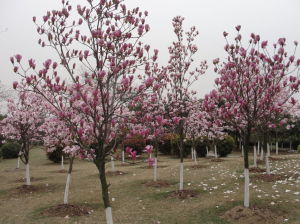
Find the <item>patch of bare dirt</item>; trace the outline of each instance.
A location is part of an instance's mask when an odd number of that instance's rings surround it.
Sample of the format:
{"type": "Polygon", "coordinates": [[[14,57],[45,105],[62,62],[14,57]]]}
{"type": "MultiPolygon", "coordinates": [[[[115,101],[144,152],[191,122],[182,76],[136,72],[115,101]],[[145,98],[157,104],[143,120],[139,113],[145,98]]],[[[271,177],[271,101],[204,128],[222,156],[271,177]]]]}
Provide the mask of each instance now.
{"type": "Polygon", "coordinates": [[[237,206],[233,208],[224,213],[221,217],[222,218],[235,224],[282,224],[284,221],[284,216],[282,215],[277,214],[268,209],[264,209],[255,207],[251,208],[246,208],[241,206],[237,206]]]}
{"type": "Polygon", "coordinates": [[[107,171],[106,174],[108,176],[116,176],[128,174],[122,171],[107,171]]]}
{"type": "Polygon", "coordinates": [[[13,190],[11,195],[14,196],[18,196],[22,195],[31,194],[35,192],[51,192],[55,190],[55,187],[51,185],[46,184],[44,185],[22,185],[18,187],[14,190],[13,190]]]}
{"type": "Polygon", "coordinates": [[[179,190],[171,192],[168,196],[168,198],[171,198],[184,199],[198,197],[196,196],[200,193],[198,191],[192,190],[179,190]]]}
{"type": "Polygon", "coordinates": [[[47,209],[40,213],[45,216],[58,217],[64,217],[69,216],[67,217],[80,216],[85,216],[91,214],[93,211],[94,210],[90,207],[85,205],[81,205],[63,204],[58,204],[60,205],[56,205],[47,209]]]}
{"type": "Polygon", "coordinates": [[[162,187],[168,187],[172,185],[170,182],[161,180],[157,180],[159,181],[150,181],[143,184],[147,187],[161,188],[162,187]]]}
{"type": "Polygon", "coordinates": [[[252,177],[253,180],[260,180],[266,182],[272,182],[280,180],[285,180],[283,179],[289,178],[283,175],[275,174],[259,174],[252,177]]]}
{"type": "Polygon", "coordinates": [[[266,172],[266,169],[261,168],[257,167],[252,167],[248,169],[250,170],[249,171],[253,173],[261,173],[266,172]]]}
{"type": "Polygon", "coordinates": [[[212,162],[224,162],[225,160],[219,158],[215,158],[210,160],[212,162]]]}
{"type": "MultiPolygon", "coordinates": [[[[30,180],[32,182],[40,181],[48,179],[45,177],[40,177],[34,178],[36,177],[31,177],[30,180]]],[[[18,183],[22,182],[26,182],[26,178],[22,178],[18,179],[14,182],[18,182],[18,183]]]]}
{"type": "Polygon", "coordinates": [[[189,168],[196,169],[208,168],[207,167],[209,166],[205,165],[196,164],[194,165],[189,166],[189,168]]]}

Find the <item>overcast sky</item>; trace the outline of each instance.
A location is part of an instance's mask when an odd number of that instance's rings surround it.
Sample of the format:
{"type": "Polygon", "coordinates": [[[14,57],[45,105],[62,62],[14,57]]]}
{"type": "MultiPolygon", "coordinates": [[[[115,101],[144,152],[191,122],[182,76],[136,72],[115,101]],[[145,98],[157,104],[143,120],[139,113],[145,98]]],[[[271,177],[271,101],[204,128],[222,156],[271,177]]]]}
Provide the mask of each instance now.
{"type": "MultiPolygon", "coordinates": [[[[164,64],[168,59],[167,48],[174,39],[174,34],[172,33],[171,20],[174,16],[180,15],[186,18],[185,23],[186,28],[195,25],[198,29],[200,33],[197,43],[199,50],[196,60],[200,61],[206,59],[211,67],[211,60],[217,57],[224,57],[224,51],[223,49],[225,42],[221,33],[225,30],[234,36],[235,32],[234,27],[237,25],[242,25],[242,35],[247,38],[251,32],[261,35],[261,39],[271,42],[275,42],[279,37],[286,37],[290,46],[294,40],[300,41],[300,0],[124,0],[129,8],[139,6],[141,9],[150,11],[148,21],[151,27],[151,32],[144,39],[143,41],[160,50],[159,61],[164,64]]],[[[32,16],[42,17],[47,10],[57,9],[60,5],[60,0],[0,0],[0,80],[3,84],[11,86],[11,83],[19,78],[12,71],[12,66],[9,61],[9,57],[18,53],[22,54],[25,59],[34,58],[41,62],[52,55],[52,51],[46,48],[42,48],[37,44],[38,36],[35,31],[35,27],[32,21],[32,16]]],[[[217,77],[210,68],[197,85],[198,92],[202,96],[213,88],[213,80],[217,77]]],[[[69,0],[76,5],[86,0],[69,0]]]]}

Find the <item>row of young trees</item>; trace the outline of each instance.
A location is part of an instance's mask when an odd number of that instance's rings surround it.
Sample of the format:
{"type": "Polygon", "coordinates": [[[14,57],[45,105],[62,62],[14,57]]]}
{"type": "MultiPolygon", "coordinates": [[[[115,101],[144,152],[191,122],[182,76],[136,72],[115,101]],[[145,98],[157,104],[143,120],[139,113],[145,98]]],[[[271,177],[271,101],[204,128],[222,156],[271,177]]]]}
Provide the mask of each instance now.
{"type": "MultiPolygon", "coordinates": [[[[195,65],[194,56],[198,50],[195,42],[198,32],[194,26],[186,33],[183,28],[183,18],[178,16],[174,18],[172,23],[176,39],[169,48],[169,60],[166,66],[160,66],[157,61],[158,51],[141,42],[142,37],[151,29],[146,22],[147,11],[143,12],[138,8],[128,9],[122,0],[87,0],[84,6],[78,5],[76,9],[67,1],[62,0],[62,9],[48,11],[39,24],[33,16],[40,37],[39,45],[52,49],[59,61],[48,59],[41,66],[37,65],[34,59],[29,59],[27,64],[23,63],[22,56],[18,54],[11,58],[13,69],[22,79],[21,83],[14,82],[12,86],[20,92],[19,102],[10,101],[8,117],[2,123],[6,125],[3,131],[6,135],[22,141],[22,150],[29,177],[29,145],[39,132],[46,133],[44,141],[48,148],[59,146],[71,156],[71,160],[66,187],[64,202],[68,203],[68,187],[70,183],[72,168],[72,162],[76,156],[92,159],[98,170],[107,223],[112,224],[113,220],[105,168],[106,158],[111,156],[115,148],[122,143],[125,137],[138,134],[154,142],[154,181],[157,180],[158,144],[163,133],[174,132],[179,136],[180,164],[180,173],[179,190],[183,190],[183,143],[188,138],[194,140],[202,135],[212,139],[222,138],[225,130],[238,131],[244,140],[245,196],[244,201],[245,207],[249,207],[249,142],[253,132],[262,133],[279,124],[284,114],[290,113],[291,109],[295,109],[296,101],[293,96],[298,90],[300,82],[296,74],[299,70],[300,60],[295,60],[295,52],[291,56],[285,51],[286,40],[282,38],[268,51],[268,41],[261,41],[258,35],[252,34],[249,42],[245,48],[240,31],[240,26],[235,27],[238,33],[231,44],[227,38],[228,34],[224,32],[227,43],[225,47],[227,58],[222,62],[218,59],[214,60],[215,70],[220,77],[215,80],[216,88],[201,101],[194,90],[198,79],[207,69],[206,60],[195,65]],[[78,69],[83,67],[86,72],[78,74],[78,69]]],[[[264,149],[267,142],[264,138],[264,149]]]]}

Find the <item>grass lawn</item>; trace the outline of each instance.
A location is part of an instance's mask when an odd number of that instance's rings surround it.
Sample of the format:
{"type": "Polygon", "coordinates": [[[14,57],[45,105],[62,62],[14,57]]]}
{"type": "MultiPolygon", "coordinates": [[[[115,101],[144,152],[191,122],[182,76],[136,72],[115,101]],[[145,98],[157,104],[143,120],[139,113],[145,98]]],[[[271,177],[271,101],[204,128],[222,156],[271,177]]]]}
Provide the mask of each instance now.
{"type": "MultiPolygon", "coordinates": [[[[237,205],[243,205],[243,160],[238,154],[225,158],[223,162],[211,162],[210,159],[200,158],[198,163],[204,166],[198,169],[192,169],[193,161],[189,158],[185,160],[184,188],[194,190],[199,193],[196,197],[181,199],[169,197],[170,192],[178,189],[179,171],[179,159],[174,159],[164,156],[159,157],[161,168],[158,169],[160,179],[170,181],[174,185],[158,188],[148,187],[143,184],[153,178],[153,170],[142,168],[147,163],[142,163],[132,166],[121,166],[121,162],[116,162],[116,169],[127,173],[122,175],[108,177],[112,202],[114,222],[116,224],[224,224],[232,223],[219,218],[225,211],[237,205]]],[[[23,224],[41,223],[45,224],[62,223],[94,224],[105,223],[103,207],[99,185],[99,181],[95,165],[91,162],[75,160],[71,182],[69,200],[70,204],[88,205],[91,209],[91,214],[87,216],[73,217],[47,217],[40,214],[43,210],[52,206],[62,203],[65,183],[67,174],[57,172],[61,169],[60,164],[55,164],[47,160],[44,150],[35,147],[31,152],[31,176],[37,180],[32,180],[33,185],[38,187],[42,190],[30,193],[21,194],[16,188],[24,184],[18,180],[24,177],[25,172],[23,164],[19,170],[15,170],[17,160],[1,160],[0,165],[0,224],[23,224]]],[[[286,160],[271,160],[272,173],[284,176],[282,180],[267,182],[253,178],[257,174],[251,173],[250,200],[251,205],[269,209],[284,216],[286,223],[300,224],[300,155],[279,155],[286,160]]],[[[109,162],[106,168],[110,169],[109,162]]]]}

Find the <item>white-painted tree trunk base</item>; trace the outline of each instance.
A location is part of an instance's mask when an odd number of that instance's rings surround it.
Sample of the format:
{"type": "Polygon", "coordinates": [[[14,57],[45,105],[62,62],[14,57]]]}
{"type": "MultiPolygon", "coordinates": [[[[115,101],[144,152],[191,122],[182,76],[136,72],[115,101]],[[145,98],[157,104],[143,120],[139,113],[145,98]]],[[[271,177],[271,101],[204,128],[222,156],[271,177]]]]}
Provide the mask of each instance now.
{"type": "Polygon", "coordinates": [[[25,173],[26,171],[25,175],[26,181],[26,185],[31,185],[30,174],[30,170],[29,163],[27,163],[26,165],[26,169],[25,173]]]}
{"type": "Polygon", "coordinates": [[[65,189],[64,196],[64,204],[68,204],[69,192],[70,183],[71,179],[71,175],[72,174],[68,173],[67,178],[65,189]]]}
{"type": "Polygon", "coordinates": [[[208,148],[206,145],[207,157],[209,153],[208,148]]]}
{"type": "Polygon", "coordinates": [[[276,142],[276,155],[278,155],[278,142],[276,142]]]}
{"type": "Polygon", "coordinates": [[[150,153],[149,156],[150,160],[152,157],[152,153],[150,153]]]}
{"type": "Polygon", "coordinates": [[[260,160],[263,160],[264,156],[264,153],[263,148],[261,149],[260,160]]]}
{"type": "Polygon", "coordinates": [[[266,171],[269,176],[271,174],[270,169],[269,157],[267,155],[266,158],[266,162],[265,160],[266,164],[266,171]]]}
{"type": "Polygon", "coordinates": [[[197,154],[195,149],[193,150],[194,154],[194,161],[196,165],[197,163],[197,154]]]}
{"type": "Polygon", "coordinates": [[[215,158],[217,158],[218,157],[217,152],[217,148],[215,144],[214,148],[215,152],[215,158]]]}
{"type": "Polygon", "coordinates": [[[254,145],[254,167],[257,167],[257,157],[256,148],[254,145]]]}
{"type": "Polygon", "coordinates": [[[17,169],[21,168],[20,167],[20,157],[18,157],[17,162],[17,169]]]}
{"type": "Polygon", "coordinates": [[[257,152],[257,156],[261,155],[260,154],[260,142],[258,140],[257,152]]]}
{"type": "Polygon", "coordinates": [[[244,157],[244,146],[242,144],[242,157],[244,157]]]}
{"type": "Polygon", "coordinates": [[[122,162],[124,165],[125,161],[125,153],[123,149],[122,151],[122,162]]]}
{"type": "Polygon", "coordinates": [[[248,169],[244,169],[245,184],[244,187],[244,207],[248,208],[249,207],[250,197],[249,184],[250,186],[249,171],[248,169]]]}
{"type": "Polygon", "coordinates": [[[61,162],[61,168],[64,169],[64,157],[62,155],[61,162]]]}
{"type": "Polygon", "coordinates": [[[192,160],[194,160],[194,150],[192,146],[191,151],[192,160]]]}
{"type": "Polygon", "coordinates": [[[271,145],[267,144],[267,157],[271,156],[270,155],[270,146],[271,145]]]}
{"type": "Polygon", "coordinates": [[[183,190],[183,179],[184,171],[184,167],[183,163],[180,163],[180,180],[179,189],[180,191],[183,190]]]}
{"type": "Polygon", "coordinates": [[[157,158],[155,158],[154,165],[154,181],[157,181],[158,174],[157,173],[157,158]]]}
{"type": "Polygon", "coordinates": [[[105,210],[106,218],[106,223],[109,224],[113,224],[112,209],[111,207],[107,207],[105,210]]]}
{"type": "Polygon", "coordinates": [[[115,172],[115,165],[113,156],[111,156],[111,164],[112,172],[115,172]]]}

